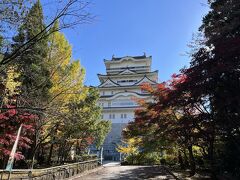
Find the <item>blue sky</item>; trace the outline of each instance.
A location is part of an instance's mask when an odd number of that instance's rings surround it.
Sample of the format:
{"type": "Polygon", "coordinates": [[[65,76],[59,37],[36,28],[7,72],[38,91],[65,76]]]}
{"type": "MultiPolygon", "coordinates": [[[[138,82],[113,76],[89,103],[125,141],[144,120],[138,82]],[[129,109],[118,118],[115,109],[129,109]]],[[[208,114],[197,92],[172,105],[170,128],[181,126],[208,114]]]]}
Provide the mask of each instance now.
{"type": "Polygon", "coordinates": [[[105,73],[105,69],[103,59],[110,59],[114,53],[115,57],[129,55],[141,55],[145,52],[152,57],[152,70],[159,70],[159,81],[164,81],[169,79],[172,74],[177,72],[184,66],[189,65],[189,57],[181,55],[190,50],[188,49],[187,44],[191,41],[193,33],[197,32],[198,28],[201,24],[202,18],[208,11],[208,7],[201,4],[206,4],[206,0],[92,0],[91,11],[98,18],[91,24],[79,26],[73,29],[69,29],[64,31],[67,38],[73,47],[73,55],[74,59],[80,59],[81,63],[86,69],[85,85],[99,85],[97,73],[105,73]]]}

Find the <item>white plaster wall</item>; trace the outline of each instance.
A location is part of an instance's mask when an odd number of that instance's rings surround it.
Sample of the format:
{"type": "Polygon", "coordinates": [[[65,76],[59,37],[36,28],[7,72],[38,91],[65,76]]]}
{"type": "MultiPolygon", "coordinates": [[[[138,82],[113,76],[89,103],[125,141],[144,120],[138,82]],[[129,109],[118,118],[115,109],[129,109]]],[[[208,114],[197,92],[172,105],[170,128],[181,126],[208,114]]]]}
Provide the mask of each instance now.
{"type": "MultiPolygon", "coordinates": [[[[107,97],[103,97],[99,99],[98,105],[104,108],[105,107],[134,107],[138,106],[136,99],[142,98],[146,100],[148,100],[152,99],[148,96],[146,96],[142,97],[137,95],[131,92],[136,92],[136,91],[132,91],[126,92],[122,91],[118,94],[114,93],[113,96],[107,97]]],[[[138,88],[137,92],[139,92],[139,94],[144,94],[144,92],[140,92],[143,90],[139,89],[138,88]]],[[[106,92],[105,95],[107,94],[106,92]]]]}
{"type": "Polygon", "coordinates": [[[110,121],[113,123],[127,123],[133,120],[134,118],[134,111],[133,109],[131,110],[115,110],[107,111],[103,111],[103,119],[107,120],[112,120],[110,121]],[[110,119],[110,115],[109,117],[110,113],[112,116],[114,113],[115,117],[116,118],[112,118],[110,119]],[[124,114],[126,114],[126,117],[124,117],[124,114]]]}
{"type": "Polygon", "coordinates": [[[120,60],[118,64],[118,62],[111,63],[109,66],[109,68],[117,68],[126,67],[130,67],[135,66],[133,67],[142,66],[148,66],[149,62],[148,64],[147,60],[138,60],[134,61],[130,59],[129,60],[128,59],[121,61],[120,63],[120,60]],[[135,62],[138,61],[137,63],[135,62]]]}

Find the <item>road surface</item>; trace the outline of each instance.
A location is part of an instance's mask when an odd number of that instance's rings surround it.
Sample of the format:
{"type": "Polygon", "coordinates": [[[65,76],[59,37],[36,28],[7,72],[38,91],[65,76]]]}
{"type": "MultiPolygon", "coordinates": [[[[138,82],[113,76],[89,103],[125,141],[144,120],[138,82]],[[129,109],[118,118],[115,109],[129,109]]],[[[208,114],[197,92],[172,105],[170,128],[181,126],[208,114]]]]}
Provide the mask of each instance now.
{"type": "Polygon", "coordinates": [[[74,180],[129,180],[143,180],[147,179],[156,180],[158,179],[163,180],[161,179],[175,180],[175,178],[164,168],[160,166],[120,166],[120,164],[115,162],[116,163],[107,163],[102,166],[104,167],[99,168],[96,170],[92,172],[88,173],[84,175],[81,175],[75,178],[71,178],[74,180]]]}

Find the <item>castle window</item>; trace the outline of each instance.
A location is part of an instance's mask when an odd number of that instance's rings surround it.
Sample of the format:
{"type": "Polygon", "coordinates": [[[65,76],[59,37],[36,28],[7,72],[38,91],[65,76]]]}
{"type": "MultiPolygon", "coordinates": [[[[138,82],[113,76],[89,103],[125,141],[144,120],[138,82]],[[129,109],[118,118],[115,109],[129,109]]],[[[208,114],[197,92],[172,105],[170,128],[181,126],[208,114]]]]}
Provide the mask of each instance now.
{"type": "Polygon", "coordinates": [[[109,119],[115,119],[115,114],[109,114],[109,119]]]}
{"type": "Polygon", "coordinates": [[[127,114],[121,114],[121,118],[124,119],[122,118],[126,119],[127,118],[127,114]]]}

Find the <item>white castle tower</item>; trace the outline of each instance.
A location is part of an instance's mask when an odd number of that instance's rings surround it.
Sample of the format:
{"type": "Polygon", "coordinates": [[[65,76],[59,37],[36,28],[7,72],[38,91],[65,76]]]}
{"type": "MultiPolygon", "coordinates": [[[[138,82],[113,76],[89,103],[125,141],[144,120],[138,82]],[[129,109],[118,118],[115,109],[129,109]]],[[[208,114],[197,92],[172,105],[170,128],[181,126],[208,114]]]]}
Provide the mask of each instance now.
{"type": "Polygon", "coordinates": [[[98,74],[98,77],[101,83],[98,87],[100,93],[100,97],[99,104],[102,108],[102,119],[108,120],[112,120],[112,129],[106,138],[103,147],[103,155],[105,160],[120,160],[120,154],[116,150],[116,145],[121,143],[121,134],[122,130],[130,120],[131,122],[134,118],[134,110],[139,106],[135,101],[136,98],[141,98],[151,102],[151,98],[149,94],[141,90],[140,85],[144,83],[156,84],[158,80],[158,71],[151,71],[152,56],[146,57],[145,53],[143,56],[128,56],[117,58],[113,56],[111,60],[104,60],[106,68],[106,75],[98,74]]]}

